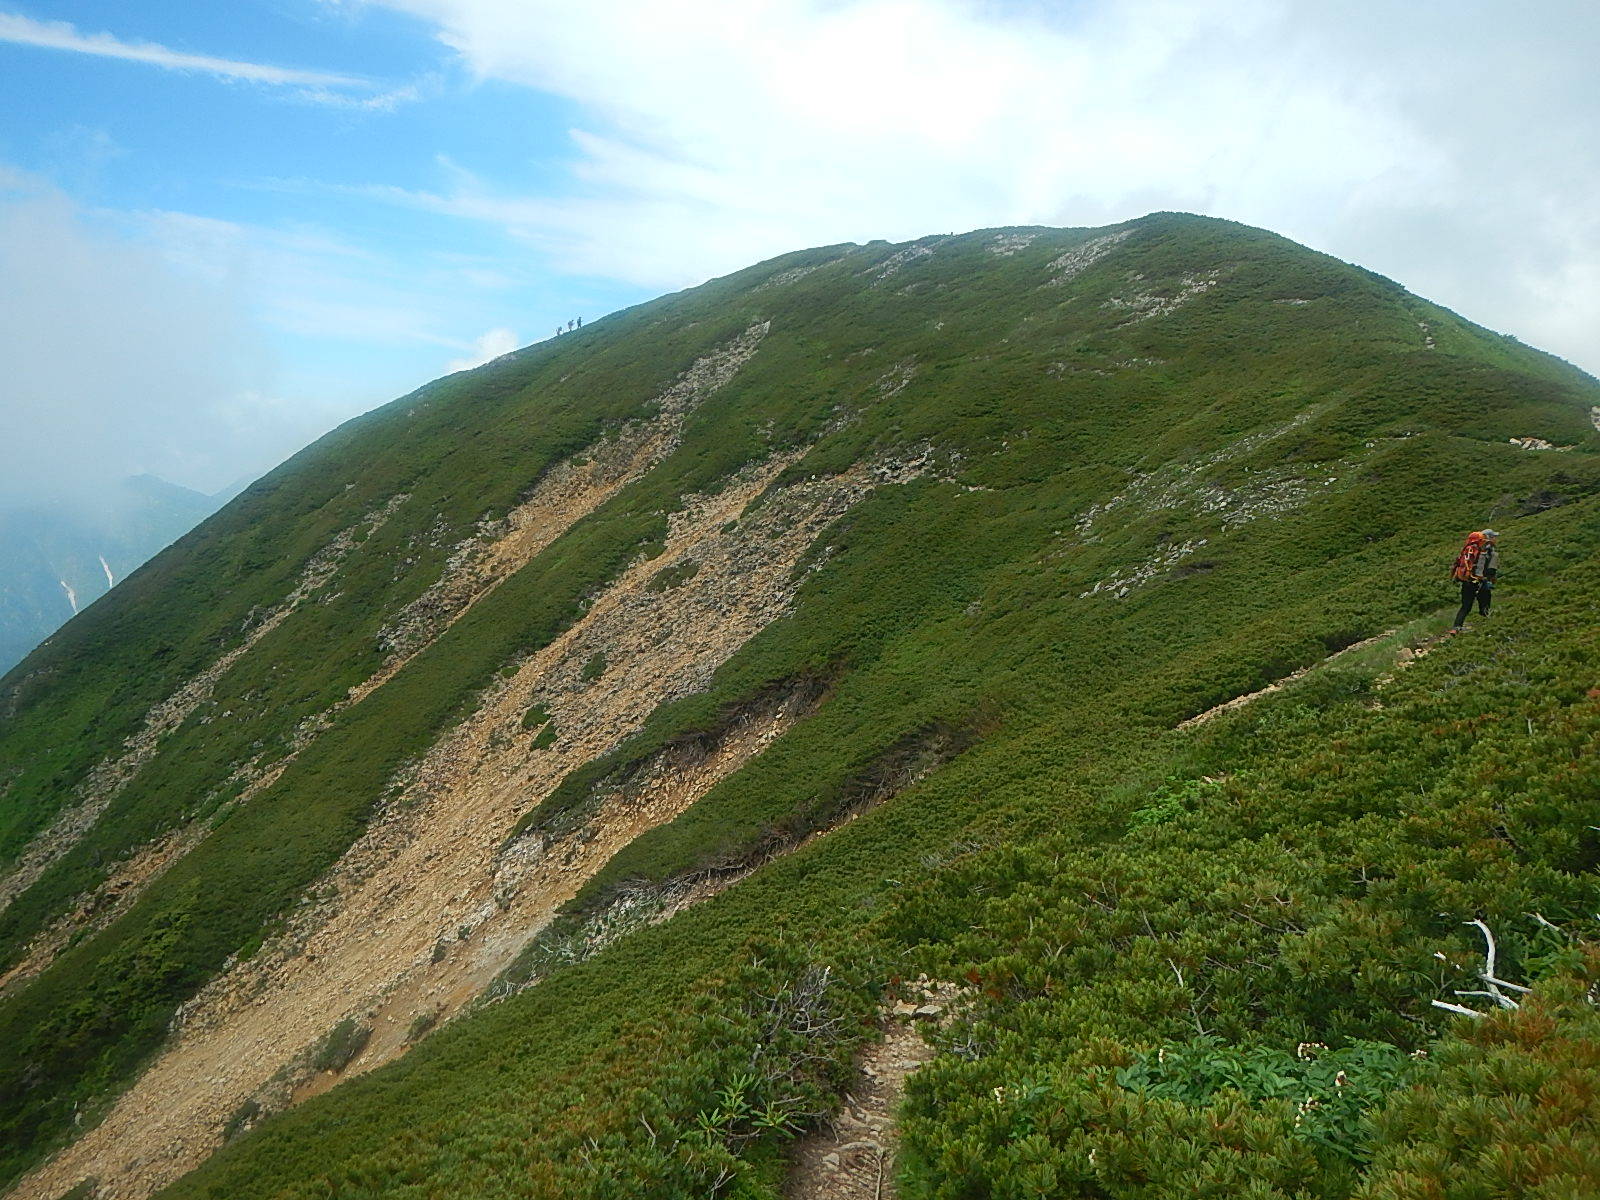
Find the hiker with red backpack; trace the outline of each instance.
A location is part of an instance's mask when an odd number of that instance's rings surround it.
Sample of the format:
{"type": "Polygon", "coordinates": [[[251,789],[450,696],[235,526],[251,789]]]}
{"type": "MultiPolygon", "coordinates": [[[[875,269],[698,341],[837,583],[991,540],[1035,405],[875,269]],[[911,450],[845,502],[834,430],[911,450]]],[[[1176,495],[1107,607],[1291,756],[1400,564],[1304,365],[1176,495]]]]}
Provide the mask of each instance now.
{"type": "Polygon", "coordinates": [[[1489,616],[1493,588],[1498,572],[1499,558],[1497,546],[1498,532],[1490,529],[1470,533],[1456,560],[1451,577],[1461,584],[1461,606],[1452,625],[1451,632],[1461,632],[1475,602],[1482,617],[1489,616]]]}

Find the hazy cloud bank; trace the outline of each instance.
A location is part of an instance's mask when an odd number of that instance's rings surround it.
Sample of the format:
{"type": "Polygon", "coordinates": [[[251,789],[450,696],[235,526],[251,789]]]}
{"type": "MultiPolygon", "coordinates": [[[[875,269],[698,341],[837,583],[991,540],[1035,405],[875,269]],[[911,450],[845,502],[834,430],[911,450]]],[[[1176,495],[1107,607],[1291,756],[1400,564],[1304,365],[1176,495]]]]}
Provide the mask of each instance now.
{"type": "Polygon", "coordinates": [[[505,277],[484,278],[485,264],[475,257],[446,253],[394,255],[360,247],[318,230],[253,226],[177,212],[87,210],[44,180],[0,167],[0,392],[0,496],[75,496],[145,471],[207,493],[268,469],[344,419],[446,372],[475,366],[517,347],[515,334],[494,324],[505,277]],[[475,327],[489,331],[474,339],[455,332],[475,327]]]}
{"type": "Polygon", "coordinates": [[[281,403],[262,389],[276,371],[249,308],[245,287],[224,261],[212,261],[205,272],[184,269],[155,247],[129,238],[39,180],[11,172],[0,177],[0,366],[0,493],[40,498],[77,496],[145,471],[207,492],[224,487],[245,471],[263,470],[328,426],[328,414],[281,403]]]}
{"type": "Polygon", "coordinates": [[[1600,8],[1585,0],[1554,0],[1517,10],[1491,0],[1400,6],[1374,0],[1332,6],[1300,0],[1087,0],[1072,5],[891,0],[371,0],[425,20],[470,73],[570,98],[588,115],[572,135],[576,157],[569,194],[516,195],[455,172],[439,192],[374,189],[377,196],[500,226],[569,269],[667,288],[799,246],[1018,223],[1093,225],[1160,209],[1194,210],[1260,224],[1388,274],[1472,317],[1600,370],[1600,208],[1600,93],[1591,75],[1600,40],[1600,8]]]}

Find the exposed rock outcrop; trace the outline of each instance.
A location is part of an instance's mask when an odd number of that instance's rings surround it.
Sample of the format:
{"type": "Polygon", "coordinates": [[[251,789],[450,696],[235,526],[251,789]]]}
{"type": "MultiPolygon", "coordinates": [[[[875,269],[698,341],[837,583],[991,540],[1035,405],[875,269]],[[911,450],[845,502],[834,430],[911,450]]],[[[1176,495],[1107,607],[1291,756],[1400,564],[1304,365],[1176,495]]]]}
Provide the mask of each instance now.
{"type": "Polygon", "coordinates": [[[1061,286],[1076,278],[1116,249],[1130,234],[1131,230],[1120,230],[1115,232],[1090,239],[1052,260],[1048,267],[1052,274],[1045,286],[1061,286]]]}

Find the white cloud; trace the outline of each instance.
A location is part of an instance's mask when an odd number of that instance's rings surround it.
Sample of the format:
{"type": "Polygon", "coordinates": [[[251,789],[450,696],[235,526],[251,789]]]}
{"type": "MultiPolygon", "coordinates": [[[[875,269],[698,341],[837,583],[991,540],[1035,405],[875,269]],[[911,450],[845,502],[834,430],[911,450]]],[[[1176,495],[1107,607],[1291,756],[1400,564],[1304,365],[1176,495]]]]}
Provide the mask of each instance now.
{"type": "Polygon", "coordinates": [[[0,41],[141,63],[169,70],[207,74],[225,79],[305,88],[307,98],[385,108],[411,95],[398,92],[356,102],[326,89],[371,89],[372,83],[354,76],[226,59],[180,51],[150,42],[127,42],[107,32],[85,33],[65,21],[38,21],[19,14],[0,12],[0,41]]]}
{"type": "Polygon", "coordinates": [[[558,95],[581,106],[570,187],[529,197],[455,173],[436,191],[386,191],[388,199],[497,225],[549,254],[561,269],[672,287],[804,245],[1019,223],[1096,224],[1166,207],[1259,223],[1374,268],[1485,321],[1600,368],[1600,351],[1583,331],[1600,327],[1586,266],[1600,257],[1600,227],[1591,198],[1600,191],[1600,90],[1591,85],[1600,9],[1588,0],[1552,0],[1515,14],[1493,0],[1465,0],[1449,10],[1366,0],[1334,6],[1302,0],[1086,0],[1070,5],[980,3],[976,0],[373,0],[427,21],[472,74],[558,95]]]}
{"type": "Polygon", "coordinates": [[[0,166],[0,364],[0,492],[50,497],[77,496],[145,471],[206,492],[267,469],[340,421],[406,390],[441,368],[445,350],[458,352],[465,343],[444,333],[463,292],[447,287],[453,268],[432,270],[416,263],[414,281],[397,265],[314,231],[273,230],[171,212],[123,213],[83,209],[38,176],[0,166]],[[320,368],[284,363],[290,346],[305,360],[309,338],[321,339],[331,361],[320,368]]]}
{"type": "Polygon", "coordinates": [[[458,372],[481,366],[518,348],[519,342],[513,331],[505,328],[495,328],[486,332],[475,340],[468,356],[450,361],[446,367],[446,372],[458,372]]]}
{"type": "MultiPolygon", "coordinates": [[[[148,470],[179,482],[221,486],[218,459],[240,451],[231,427],[238,419],[219,410],[253,381],[271,376],[271,364],[234,290],[175,270],[150,249],[129,244],[82,213],[58,192],[36,182],[0,199],[0,298],[0,413],[4,414],[7,435],[0,441],[0,474],[7,489],[57,497],[148,470]]],[[[29,183],[13,173],[12,183],[29,183]]]]}
{"type": "Polygon", "coordinates": [[[179,212],[149,210],[120,216],[121,221],[139,241],[158,248],[165,260],[219,285],[230,284],[249,297],[253,312],[270,330],[338,345],[397,349],[426,345],[458,351],[470,344],[448,333],[473,320],[475,283],[454,258],[438,264],[429,255],[390,256],[341,239],[319,229],[250,225],[179,212]]]}

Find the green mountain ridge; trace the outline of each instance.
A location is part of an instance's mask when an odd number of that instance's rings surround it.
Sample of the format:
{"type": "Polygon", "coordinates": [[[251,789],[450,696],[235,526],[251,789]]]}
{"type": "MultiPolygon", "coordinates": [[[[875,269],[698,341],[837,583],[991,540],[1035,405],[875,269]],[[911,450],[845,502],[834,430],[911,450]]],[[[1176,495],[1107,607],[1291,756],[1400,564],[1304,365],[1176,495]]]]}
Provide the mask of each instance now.
{"type": "Polygon", "coordinates": [[[0,1167],[18,1195],[371,1196],[780,1195],[795,1136],[832,1112],[882,1008],[921,976],[961,992],[905,1102],[898,1184],[902,1197],[1579,1195],[1592,1184],[1596,1142],[1596,862],[1595,548],[1600,544],[1600,384],[1568,364],[1466,322],[1381,277],[1229,221],[1161,213],[1101,230],[1010,229],[790,254],[437,382],[339,429],[253,485],[0,680],[0,1045],[0,1167]],[[1505,593],[1487,627],[1432,649],[1461,533],[1488,522],[1505,531],[1505,593]],[[1475,919],[1495,932],[1517,1007],[1474,1021],[1433,1001],[1486,1007],[1475,919]],[[1310,666],[1291,686],[1188,729],[1184,721],[1310,666]]]}

